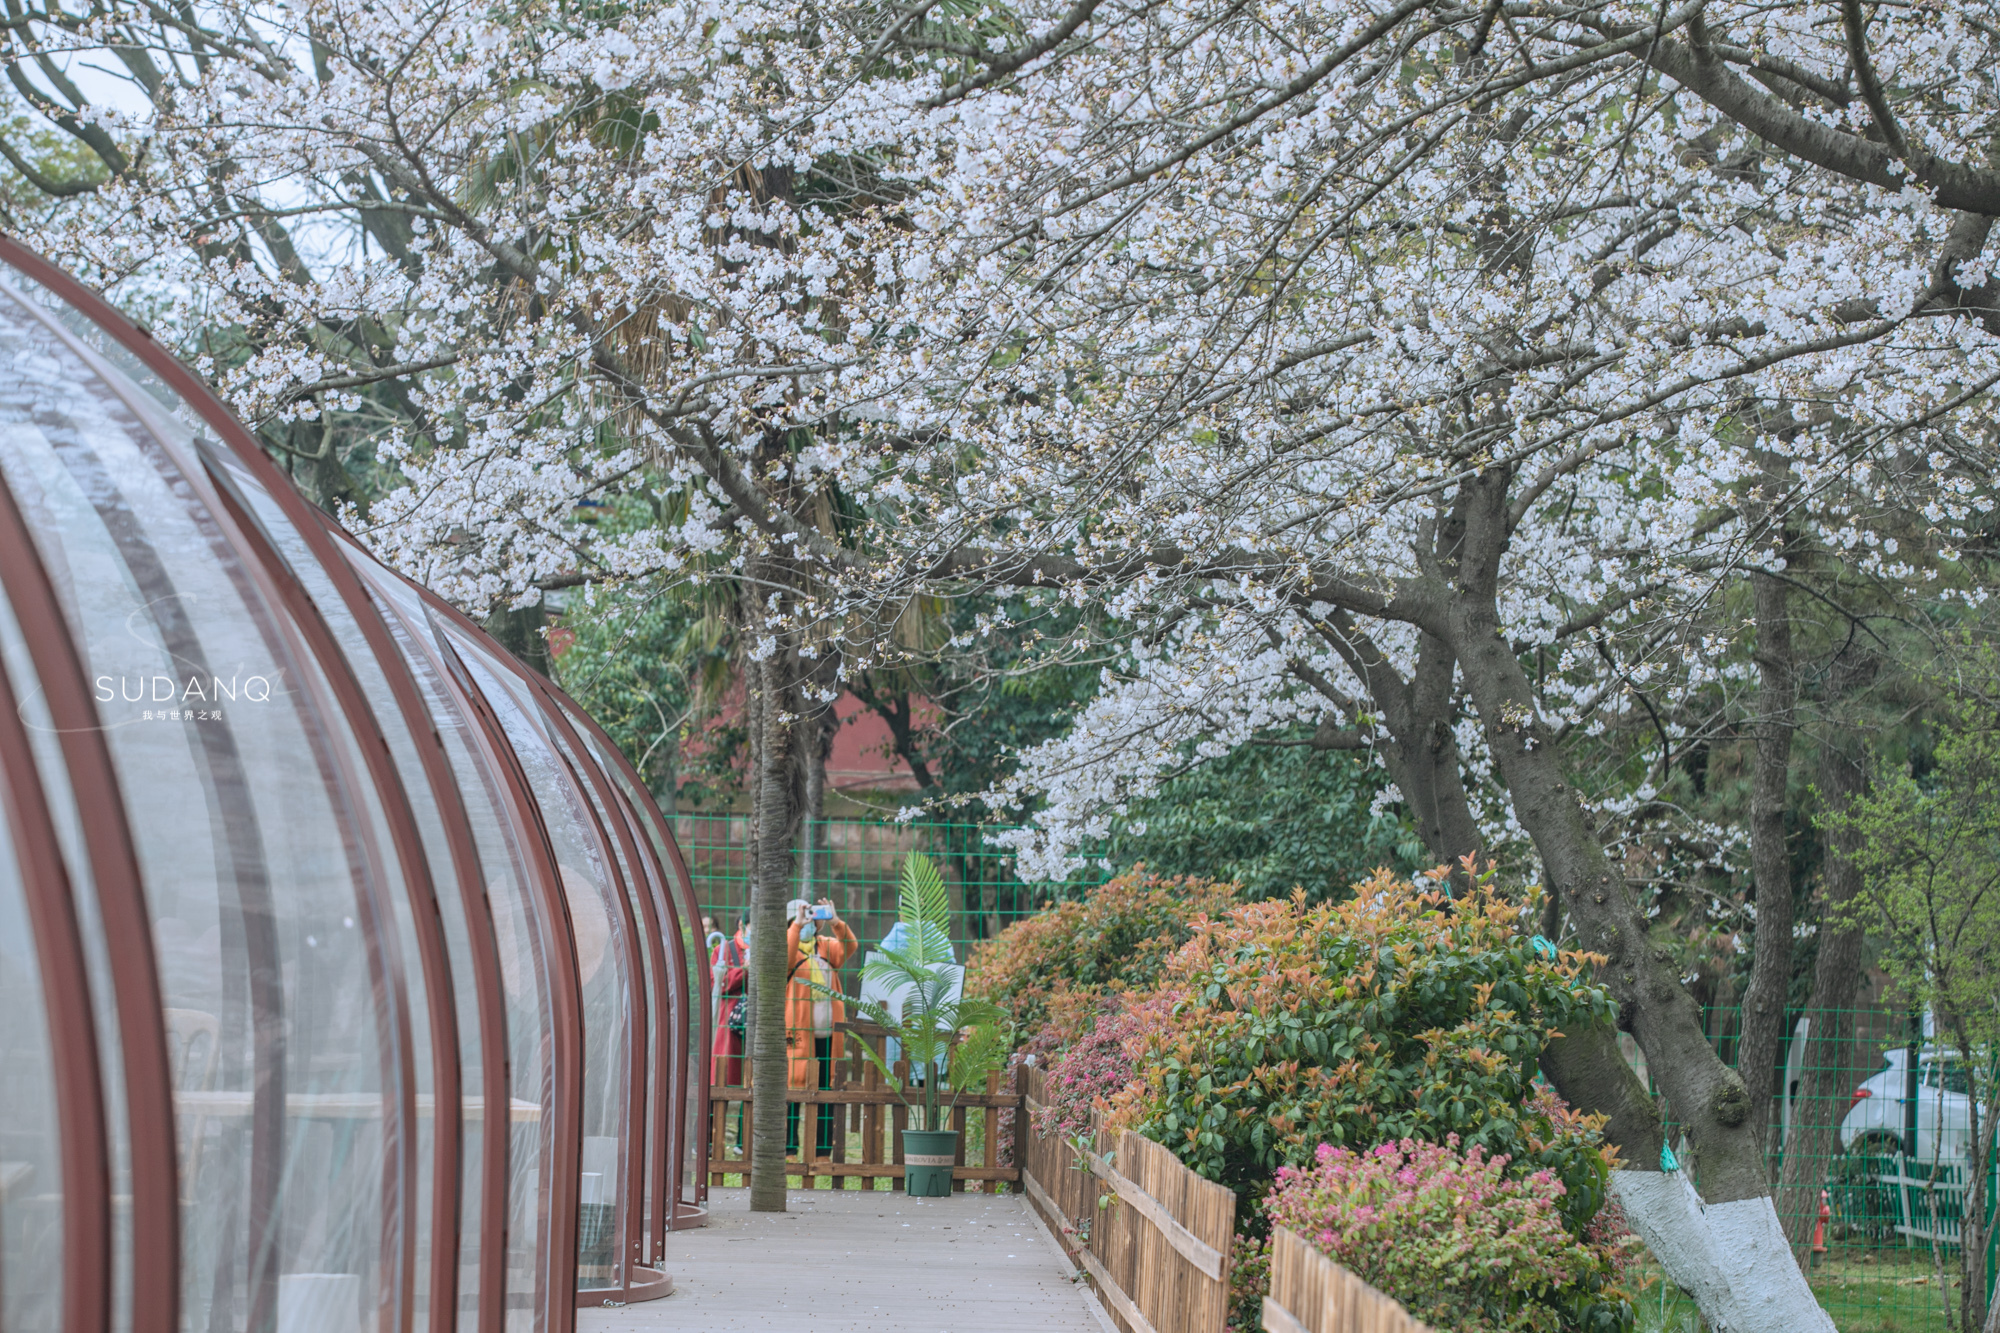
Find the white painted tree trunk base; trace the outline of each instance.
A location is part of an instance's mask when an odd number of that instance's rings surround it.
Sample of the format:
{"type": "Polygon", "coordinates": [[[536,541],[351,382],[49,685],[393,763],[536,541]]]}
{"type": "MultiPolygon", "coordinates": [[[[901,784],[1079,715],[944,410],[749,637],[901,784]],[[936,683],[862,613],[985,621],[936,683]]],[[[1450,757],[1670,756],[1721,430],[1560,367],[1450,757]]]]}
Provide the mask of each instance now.
{"type": "Polygon", "coordinates": [[[1613,1172],[1612,1187],[1633,1230],[1646,1242],[1670,1278],[1689,1292],[1715,1333],[1837,1333],[1831,1319],[1817,1303],[1791,1253],[1770,1196],[1706,1206],[1683,1172],[1618,1171],[1613,1172]]]}

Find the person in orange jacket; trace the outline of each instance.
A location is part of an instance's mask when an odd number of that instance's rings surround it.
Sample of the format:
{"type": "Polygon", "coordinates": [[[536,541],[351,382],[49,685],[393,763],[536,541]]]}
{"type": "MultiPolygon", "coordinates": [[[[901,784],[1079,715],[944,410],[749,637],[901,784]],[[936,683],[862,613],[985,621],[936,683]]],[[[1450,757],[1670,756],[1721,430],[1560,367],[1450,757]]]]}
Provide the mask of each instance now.
{"type": "MultiPolygon", "coordinates": [[[[836,1027],[846,1016],[840,997],[839,969],[858,949],[858,940],[849,926],[834,913],[830,900],[821,898],[816,907],[798,901],[788,931],[788,980],[786,996],[788,1087],[830,1089],[833,1063],[841,1055],[841,1042],[836,1027]],[[831,988],[832,996],[817,987],[831,988]]],[[[815,1155],[825,1157],[833,1150],[837,1110],[829,1103],[818,1106],[815,1155]]],[[[789,1103],[787,1118],[787,1155],[799,1152],[799,1103],[789,1103]]]]}

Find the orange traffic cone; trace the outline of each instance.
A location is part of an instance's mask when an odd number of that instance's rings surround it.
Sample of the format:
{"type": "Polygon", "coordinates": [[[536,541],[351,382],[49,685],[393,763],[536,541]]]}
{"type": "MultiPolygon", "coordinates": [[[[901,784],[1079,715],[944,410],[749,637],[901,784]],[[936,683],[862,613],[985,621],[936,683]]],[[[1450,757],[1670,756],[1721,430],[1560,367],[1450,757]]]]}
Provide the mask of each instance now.
{"type": "Polygon", "coordinates": [[[1829,1193],[1823,1189],[1821,1193],[1821,1202],[1811,1248],[1811,1252],[1817,1262],[1817,1256],[1827,1254],[1826,1235],[1827,1224],[1831,1216],[1829,1193]]]}

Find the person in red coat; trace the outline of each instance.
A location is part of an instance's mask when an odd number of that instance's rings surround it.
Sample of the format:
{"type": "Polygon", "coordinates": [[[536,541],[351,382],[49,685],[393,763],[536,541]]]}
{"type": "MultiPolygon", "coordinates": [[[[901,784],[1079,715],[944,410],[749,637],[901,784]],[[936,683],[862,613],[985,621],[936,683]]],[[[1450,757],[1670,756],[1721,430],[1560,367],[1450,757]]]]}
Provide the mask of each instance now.
{"type": "Polygon", "coordinates": [[[748,995],[747,916],[738,916],[734,935],[717,946],[710,963],[720,999],[712,1046],[711,1083],[718,1086],[742,1086],[746,1083],[744,1065],[748,995]]]}

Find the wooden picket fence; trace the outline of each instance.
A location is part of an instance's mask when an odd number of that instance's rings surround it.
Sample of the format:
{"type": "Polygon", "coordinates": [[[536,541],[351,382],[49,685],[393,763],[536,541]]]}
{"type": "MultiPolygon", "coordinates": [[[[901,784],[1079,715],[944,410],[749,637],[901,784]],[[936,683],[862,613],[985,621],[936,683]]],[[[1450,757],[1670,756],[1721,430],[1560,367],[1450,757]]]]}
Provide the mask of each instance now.
{"type": "MultiPolygon", "coordinates": [[[[846,1035],[844,1056],[832,1064],[831,1088],[789,1091],[786,1101],[799,1103],[799,1156],[788,1156],[787,1174],[804,1177],[807,1188],[873,1188],[875,1179],[900,1180],[904,1174],[902,1132],[909,1124],[909,1111],[902,1099],[858,1049],[865,1042],[882,1054],[887,1033],[877,1026],[856,1021],[839,1025],[846,1035]],[[815,1156],[817,1108],[825,1103],[838,1107],[831,1154],[815,1156]]],[[[1008,1088],[998,1072],[988,1077],[985,1093],[959,1096],[950,1126],[959,1133],[952,1188],[962,1193],[971,1181],[990,1193],[1020,1179],[1021,1092],[1018,1076],[1008,1088]],[[969,1130],[977,1124],[981,1146],[979,1160],[968,1161],[969,1130]]],[[[723,1186],[725,1175],[748,1176],[753,1158],[750,1126],[754,1103],[748,1088],[711,1085],[708,1133],[710,1185],[723,1186]]],[[[907,1076],[907,1060],[893,1066],[900,1079],[907,1076]]]]}
{"type": "Polygon", "coordinates": [[[1400,1304],[1317,1250],[1292,1231],[1279,1226],[1272,1235],[1270,1294],[1264,1299],[1262,1323],[1267,1333],[1431,1333],[1429,1326],[1415,1319],[1400,1304]]]}
{"type": "MultiPolygon", "coordinates": [[[[1102,1302],[1126,1333],[1222,1333],[1228,1314],[1228,1288],[1236,1203],[1234,1192],[1192,1173],[1167,1149],[1133,1133],[1111,1135],[1098,1127],[1082,1155],[1061,1135],[1040,1136],[1030,1125],[1018,1137],[1023,1186],[1029,1199],[1073,1259],[1090,1276],[1102,1302]]],[[[1026,1121],[1043,1102],[1044,1069],[1025,1068],[1026,1121]]]]}

